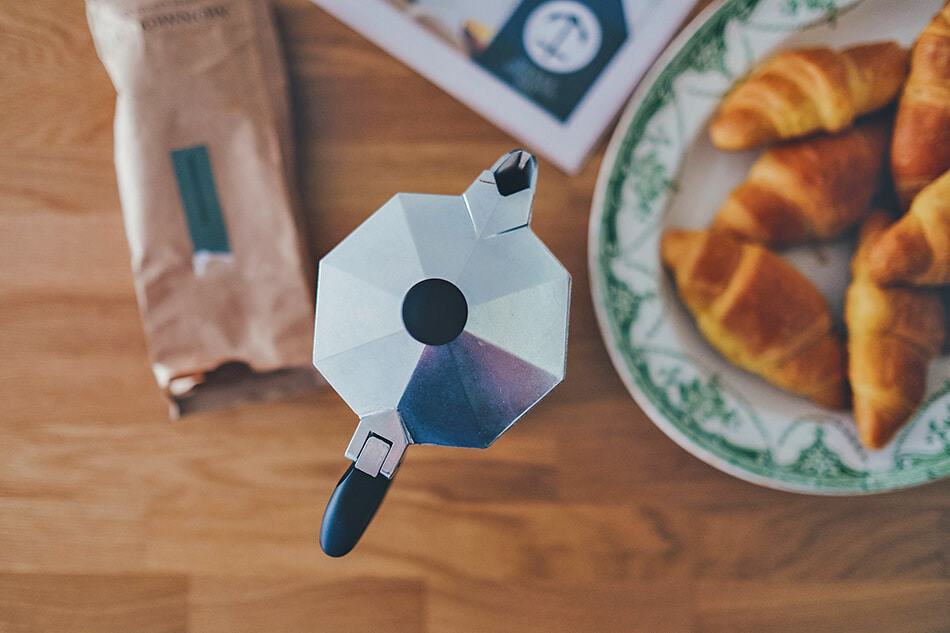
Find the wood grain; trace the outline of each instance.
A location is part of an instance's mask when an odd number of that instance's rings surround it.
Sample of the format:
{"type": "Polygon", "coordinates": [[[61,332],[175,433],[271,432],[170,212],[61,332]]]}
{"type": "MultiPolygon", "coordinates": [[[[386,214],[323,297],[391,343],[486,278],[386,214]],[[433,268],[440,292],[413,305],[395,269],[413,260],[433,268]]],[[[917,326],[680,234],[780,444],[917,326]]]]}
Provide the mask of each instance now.
{"type": "MultiPolygon", "coordinates": [[[[487,452],[429,448],[410,451],[393,492],[360,547],[343,561],[324,558],[315,540],[323,507],[344,465],[342,453],[356,419],[330,391],[169,422],[148,366],[131,283],[112,162],[113,90],[94,52],[80,1],[0,2],[0,437],[0,632],[217,631],[435,632],[470,631],[950,631],[950,482],[869,498],[836,499],[795,496],[754,487],[711,469],[675,446],[634,406],[606,358],[590,303],[584,235],[600,153],[573,179],[543,164],[533,226],[574,276],[568,381],[487,452]]],[[[314,253],[325,253],[395,191],[460,192],[481,169],[515,141],[304,0],[280,0],[279,19],[288,50],[299,143],[299,177],[314,253]]]]}

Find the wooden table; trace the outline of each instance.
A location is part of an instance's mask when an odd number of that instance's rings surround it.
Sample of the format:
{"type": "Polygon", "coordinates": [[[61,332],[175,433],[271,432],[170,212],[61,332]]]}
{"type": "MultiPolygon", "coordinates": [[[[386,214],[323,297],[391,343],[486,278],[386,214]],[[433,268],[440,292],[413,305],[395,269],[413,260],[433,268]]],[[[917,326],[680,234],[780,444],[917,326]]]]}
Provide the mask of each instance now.
{"type": "MultiPolygon", "coordinates": [[[[632,402],[606,358],[589,299],[585,238],[590,200],[602,151],[573,179],[543,164],[533,226],[575,276],[568,380],[492,449],[480,452],[435,448],[410,450],[390,498],[356,552],[341,561],[325,558],[315,539],[325,502],[344,466],[342,452],[357,420],[332,391],[171,422],[149,369],[133,293],[112,162],[113,90],[93,50],[80,1],[4,0],[0,5],[0,386],[0,632],[307,631],[321,632],[630,631],[950,631],[950,482],[869,498],[814,498],[769,491],[728,477],[686,454],[655,428],[632,402]]],[[[300,143],[299,175],[316,254],[323,254],[395,191],[459,193],[482,168],[516,142],[305,0],[281,0],[278,13],[289,51],[300,143]]]]}

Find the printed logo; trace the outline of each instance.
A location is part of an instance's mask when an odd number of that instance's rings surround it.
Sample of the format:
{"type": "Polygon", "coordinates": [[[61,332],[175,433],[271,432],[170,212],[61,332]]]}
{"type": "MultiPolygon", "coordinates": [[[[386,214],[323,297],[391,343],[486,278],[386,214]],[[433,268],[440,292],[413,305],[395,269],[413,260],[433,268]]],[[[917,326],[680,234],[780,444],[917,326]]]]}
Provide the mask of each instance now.
{"type": "Polygon", "coordinates": [[[525,23],[523,38],[523,46],[529,57],[540,67],[551,72],[562,74],[575,72],[587,66],[594,58],[600,49],[602,38],[601,27],[598,19],[589,8],[574,0],[555,0],[541,5],[532,12],[525,23]]]}
{"type": "Polygon", "coordinates": [[[624,43],[630,36],[622,0],[522,0],[486,48],[475,56],[477,63],[561,121],[566,121],[624,43]]]}

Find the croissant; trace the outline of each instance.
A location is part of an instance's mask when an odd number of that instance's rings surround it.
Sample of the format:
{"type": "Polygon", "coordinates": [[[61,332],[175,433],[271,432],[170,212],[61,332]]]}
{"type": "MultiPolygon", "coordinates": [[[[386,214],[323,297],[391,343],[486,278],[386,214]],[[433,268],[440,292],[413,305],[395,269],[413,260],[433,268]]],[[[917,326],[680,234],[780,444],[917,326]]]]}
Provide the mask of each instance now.
{"type": "Polygon", "coordinates": [[[833,331],[831,317],[825,300],[811,282],[783,259],[757,244],[742,243],[729,233],[714,230],[698,231],[671,229],[664,233],[661,243],[661,259],[674,275],[679,295],[707,340],[728,360],[778,386],[832,408],[843,408],[846,402],[843,347],[833,331]]]}
{"type": "Polygon", "coordinates": [[[845,319],[848,332],[849,376],[853,394],[854,416],[861,441],[870,448],[881,448],[906,421],[920,403],[924,395],[928,362],[939,352],[943,341],[945,324],[943,310],[939,296],[932,290],[902,287],[887,288],[877,285],[868,274],[867,256],[873,243],[884,234],[890,221],[885,214],[876,213],[867,220],[862,228],[858,249],[852,260],[852,282],[846,293],[845,319]]]}
{"type": "Polygon", "coordinates": [[[857,116],[880,109],[893,100],[907,75],[908,52],[893,42],[880,42],[855,46],[839,52],[825,47],[795,49],[779,53],[767,60],[725,97],[710,126],[711,140],[717,148],[728,150],[751,149],[777,140],[795,138],[823,130],[836,133],[851,124],[857,116]]]}
{"type": "Polygon", "coordinates": [[[879,239],[869,251],[868,264],[871,277],[879,284],[889,284],[900,282],[916,285],[941,285],[950,283],[950,169],[922,190],[914,200],[910,210],[879,239]]]}
{"type": "Polygon", "coordinates": [[[903,208],[907,208],[921,189],[950,168],[950,2],[933,19],[919,37],[913,49],[909,76],[898,105],[891,155],[891,166],[897,192],[903,208]]]}
{"type": "Polygon", "coordinates": [[[768,150],[753,164],[746,181],[731,192],[714,221],[716,227],[729,230],[747,239],[777,245],[787,245],[814,239],[826,239],[836,236],[858,222],[866,212],[884,166],[888,136],[887,124],[878,116],[837,135],[814,137],[791,142],[768,150]]]}

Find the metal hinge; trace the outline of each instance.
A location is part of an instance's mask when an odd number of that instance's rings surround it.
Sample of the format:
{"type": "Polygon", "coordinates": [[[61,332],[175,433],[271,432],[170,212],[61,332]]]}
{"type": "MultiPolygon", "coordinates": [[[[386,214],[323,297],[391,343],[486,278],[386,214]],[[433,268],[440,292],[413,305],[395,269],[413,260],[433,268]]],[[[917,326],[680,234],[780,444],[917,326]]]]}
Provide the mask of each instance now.
{"type": "Polygon", "coordinates": [[[355,468],[374,477],[381,473],[388,478],[392,478],[410,441],[396,411],[392,410],[369,415],[361,419],[345,453],[346,457],[355,462],[355,468]]]}

